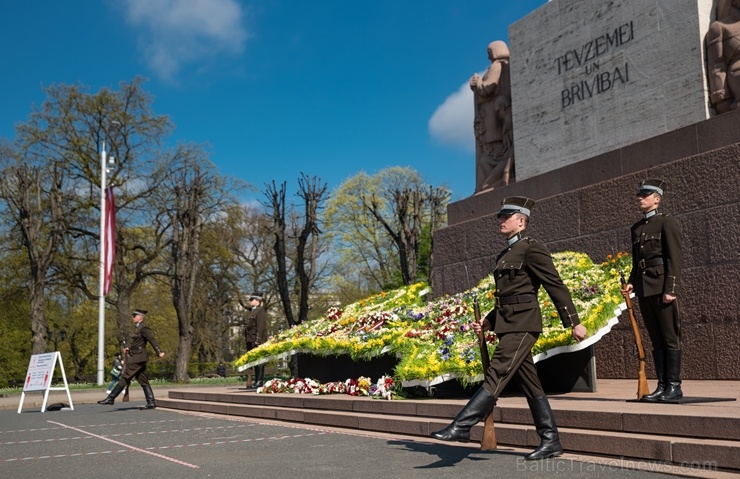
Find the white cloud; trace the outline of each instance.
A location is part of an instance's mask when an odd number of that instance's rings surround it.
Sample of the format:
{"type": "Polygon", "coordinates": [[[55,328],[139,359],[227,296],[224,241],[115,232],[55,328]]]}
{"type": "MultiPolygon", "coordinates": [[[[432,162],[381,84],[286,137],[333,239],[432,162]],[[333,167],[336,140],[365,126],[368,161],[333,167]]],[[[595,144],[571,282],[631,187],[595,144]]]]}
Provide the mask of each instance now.
{"type": "Polygon", "coordinates": [[[474,109],[473,104],[473,95],[468,82],[465,82],[457,91],[448,96],[445,100],[435,111],[429,121],[429,131],[431,136],[441,143],[458,147],[470,152],[474,151],[475,147],[473,128],[474,109]]]}
{"type": "Polygon", "coordinates": [[[243,51],[245,43],[249,35],[242,24],[244,12],[238,0],[123,0],[121,4],[127,23],[133,27],[137,35],[140,49],[148,66],[161,78],[171,80],[185,64],[211,59],[220,54],[238,55],[243,51]]]}

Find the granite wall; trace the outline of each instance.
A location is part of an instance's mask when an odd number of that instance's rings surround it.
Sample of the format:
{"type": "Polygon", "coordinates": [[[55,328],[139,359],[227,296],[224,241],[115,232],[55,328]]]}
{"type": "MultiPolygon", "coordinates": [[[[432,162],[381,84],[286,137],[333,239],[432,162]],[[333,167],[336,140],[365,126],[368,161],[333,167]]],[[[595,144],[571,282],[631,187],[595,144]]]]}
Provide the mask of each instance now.
{"type": "MultiPolygon", "coordinates": [[[[680,295],[686,379],[740,379],[740,181],[740,111],[736,111],[517,183],[454,203],[448,209],[449,225],[434,234],[432,285],[434,296],[463,291],[469,287],[465,271],[466,266],[474,283],[490,273],[497,254],[503,247],[503,238],[498,234],[495,214],[503,196],[526,195],[537,199],[528,234],[546,243],[552,252],[571,250],[587,252],[594,261],[602,261],[607,254],[629,250],[629,228],[639,217],[635,196],[636,186],[646,177],[659,177],[669,181],[663,210],[677,218],[683,229],[684,260],[683,283],[680,295]]],[[[633,338],[627,316],[623,315],[619,324],[596,345],[597,376],[605,378],[632,378],[636,376],[637,364],[633,338]]],[[[650,350],[647,332],[643,330],[645,349],[650,350]]],[[[649,374],[653,377],[652,362],[648,360],[649,374]]]]}
{"type": "Polygon", "coordinates": [[[519,180],[536,176],[590,157],[704,120],[710,117],[706,77],[704,40],[710,21],[714,19],[714,0],[551,0],[509,27],[509,39],[516,176],[519,180]]]}

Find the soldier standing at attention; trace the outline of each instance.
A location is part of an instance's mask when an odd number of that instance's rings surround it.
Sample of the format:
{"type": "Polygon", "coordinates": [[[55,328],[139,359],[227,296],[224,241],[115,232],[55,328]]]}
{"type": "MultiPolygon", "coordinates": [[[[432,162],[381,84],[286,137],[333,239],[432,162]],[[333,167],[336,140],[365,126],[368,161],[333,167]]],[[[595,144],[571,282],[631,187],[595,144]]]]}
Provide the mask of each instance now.
{"type": "Polygon", "coordinates": [[[138,309],[133,311],[132,315],[136,330],[132,336],[130,345],[123,350],[126,355],[125,368],[118,383],[104,400],[98,401],[98,404],[113,405],[115,399],[130,383],[132,379],[136,379],[142,387],[146,400],[146,405],[139,409],[154,409],[156,406],[154,397],[146,370],[148,355],[146,347],[147,343],[151,345],[159,357],[163,358],[165,354],[160,348],[149,326],[144,323],[144,317],[147,311],[138,309]]]}
{"type": "Polygon", "coordinates": [[[634,292],[653,347],[653,355],[658,385],[653,393],[643,396],[641,400],[651,402],[676,400],[683,397],[681,386],[681,331],[677,297],[682,265],[681,228],[675,219],[658,211],[667,184],[661,179],[647,179],[640,184],[637,194],[639,208],[643,214],[643,218],[632,226],[631,230],[633,267],[622,294],[628,295],[634,292]]]}
{"type": "Polygon", "coordinates": [[[572,329],[572,336],[579,342],[586,338],[587,330],[580,322],[569,291],[562,281],[553,263],[550,253],[544,245],[531,238],[523,236],[535,201],[524,197],[510,197],[504,199],[498,215],[500,233],[507,238],[507,247],[498,255],[494,272],[496,284],[496,307],[486,315],[481,324],[474,324],[475,331],[493,329],[500,340],[485,374],[484,383],[447,428],[431,433],[432,437],[442,440],[468,442],[470,435],[470,429],[490,412],[506,385],[514,379],[527,398],[537,432],[541,439],[540,446],[524,458],[528,460],[542,459],[558,456],[563,453],[552,411],[537,374],[531,351],[542,330],[542,316],[536,293],[542,285],[555,305],[564,326],[572,329]]]}
{"type": "MultiPolygon", "coordinates": [[[[246,340],[246,349],[249,351],[264,343],[267,339],[267,317],[266,312],[262,305],[263,301],[263,293],[256,292],[249,296],[249,303],[251,308],[247,316],[245,332],[246,340]]],[[[247,388],[254,387],[258,388],[264,385],[264,374],[265,366],[262,364],[254,367],[255,376],[255,380],[254,384],[247,384],[247,388]]]]}

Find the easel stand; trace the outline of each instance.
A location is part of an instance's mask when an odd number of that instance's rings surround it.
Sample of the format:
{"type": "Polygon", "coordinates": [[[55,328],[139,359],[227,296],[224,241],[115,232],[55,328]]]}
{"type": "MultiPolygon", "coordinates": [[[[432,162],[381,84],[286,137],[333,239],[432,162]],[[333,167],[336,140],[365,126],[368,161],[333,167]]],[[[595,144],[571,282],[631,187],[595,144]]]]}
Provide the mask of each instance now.
{"type": "Polygon", "coordinates": [[[74,409],[62,360],[61,355],[57,350],[56,352],[36,355],[32,355],[29,365],[20,402],[17,413],[21,413],[25,397],[26,392],[43,392],[44,394],[41,411],[42,413],[46,411],[49,393],[51,391],[66,391],[70,410],[74,409]],[[61,371],[64,387],[51,387],[52,382],[57,360],[61,371]]]}

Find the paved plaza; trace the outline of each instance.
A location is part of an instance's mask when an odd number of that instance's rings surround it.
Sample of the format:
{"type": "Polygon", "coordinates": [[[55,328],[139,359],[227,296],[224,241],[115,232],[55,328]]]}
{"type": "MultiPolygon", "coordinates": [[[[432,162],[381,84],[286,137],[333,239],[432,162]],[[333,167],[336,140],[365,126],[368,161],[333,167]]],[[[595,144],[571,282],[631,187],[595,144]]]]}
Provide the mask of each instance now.
{"type": "MultiPolygon", "coordinates": [[[[392,477],[417,478],[501,477],[550,478],[554,476],[576,478],[661,478],[674,476],[649,470],[659,470],[659,465],[624,463],[617,459],[584,458],[571,455],[543,461],[527,462],[522,459],[523,450],[503,448],[495,452],[480,452],[478,444],[452,445],[397,435],[362,432],[232,417],[187,413],[162,409],[139,411],[144,399],[133,395],[131,402],[118,402],[113,406],[99,406],[92,401],[101,395],[96,391],[74,394],[78,402],[72,410],[42,412],[28,397],[21,415],[16,412],[19,397],[2,398],[6,407],[0,411],[0,476],[37,478],[46,477],[79,479],[109,477],[203,478],[238,477],[327,479],[392,477]]],[[[702,477],[732,477],[723,473],[714,473],[702,477]]],[[[693,476],[688,468],[684,475],[693,476]]]]}

